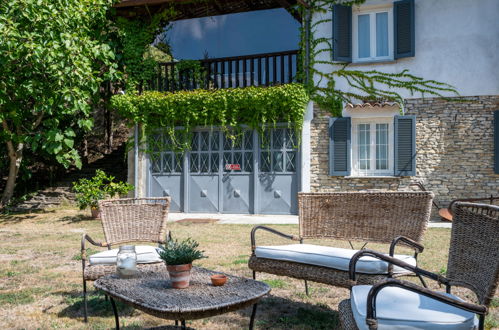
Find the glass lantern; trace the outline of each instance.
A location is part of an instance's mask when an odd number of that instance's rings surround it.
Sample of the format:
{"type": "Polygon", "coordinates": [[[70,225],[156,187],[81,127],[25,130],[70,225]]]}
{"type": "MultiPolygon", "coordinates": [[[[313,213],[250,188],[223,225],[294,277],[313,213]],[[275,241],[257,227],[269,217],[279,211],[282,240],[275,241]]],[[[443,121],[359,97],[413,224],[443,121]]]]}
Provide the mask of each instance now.
{"type": "Polygon", "coordinates": [[[122,278],[127,278],[132,277],[138,272],[136,267],[137,263],[137,255],[135,250],[135,246],[128,245],[124,246],[120,246],[117,256],[117,271],[118,275],[122,278]]]}

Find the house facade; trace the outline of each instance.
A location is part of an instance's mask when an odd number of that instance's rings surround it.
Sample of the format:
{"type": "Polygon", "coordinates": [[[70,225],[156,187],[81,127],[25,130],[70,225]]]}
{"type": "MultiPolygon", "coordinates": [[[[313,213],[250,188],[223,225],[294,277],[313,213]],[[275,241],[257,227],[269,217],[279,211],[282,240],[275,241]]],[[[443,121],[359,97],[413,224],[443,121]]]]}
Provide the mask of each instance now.
{"type": "MultiPolygon", "coordinates": [[[[404,98],[403,104],[383,102],[364,103],[360,100],[345,105],[341,117],[332,115],[311,101],[308,106],[300,139],[284,126],[270,131],[264,144],[256,132],[248,130],[237,144],[215,129],[201,127],[194,135],[190,151],[183,155],[165,149],[154,156],[136,150],[129,155],[129,181],[136,184],[138,196],[172,196],[172,211],[211,213],[297,214],[297,192],[344,191],[375,189],[392,190],[415,189],[412,185],[418,181],[435,193],[439,206],[446,207],[452,199],[486,197],[499,194],[499,78],[497,67],[499,60],[499,21],[496,16],[499,11],[499,2],[492,0],[401,0],[369,0],[360,6],[346,7],[336,6],[328,12],[312,14],[312,22],[323,21],[317,26],[313,37],[331,40],[334,52],[321,52],[314,61],[321,63],[330,61],[347,62],[350,70],[372,70],[395,73],[407,70],[415,76],[447,83],[455,87],[459,94],[443,92],[445,98],[426,97],[403,90],[398,91],[404,98]]],[[[298,70],[297,51],[288,52],[252,55],[212,60],[204,64],[213,78],[213,87],[219,88],[292,83],[298,70]]],[[[353,92],[348,82],[338,79],[336,88],[353,92]]],[[[326,64],[317,64],[316,69],[326,72],[335,68],[326,64]]],[[[316,83],[326,86],[328,82],[312,76],[316,83]]]]}

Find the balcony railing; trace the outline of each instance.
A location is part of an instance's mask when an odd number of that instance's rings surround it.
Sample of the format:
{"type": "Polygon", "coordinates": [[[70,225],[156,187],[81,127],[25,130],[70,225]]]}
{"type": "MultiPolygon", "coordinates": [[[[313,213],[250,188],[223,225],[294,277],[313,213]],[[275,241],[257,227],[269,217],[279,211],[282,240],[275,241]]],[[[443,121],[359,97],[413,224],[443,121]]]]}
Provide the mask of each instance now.
{"type": "Polygon", "coordinates": [[[298,50],[242,56],[208,59],[200,60],[201,72],[194,72],[200,70],[188,69],[181,69],[178,62],[160,63],[157,79],[149,83],[149,89],[164,91],[168,91],[189,90],[201,88],[205,89],[234,88],[252,86],[266,86],[292,83],[297,81],[297,74],[300,70],[298,50]]]}

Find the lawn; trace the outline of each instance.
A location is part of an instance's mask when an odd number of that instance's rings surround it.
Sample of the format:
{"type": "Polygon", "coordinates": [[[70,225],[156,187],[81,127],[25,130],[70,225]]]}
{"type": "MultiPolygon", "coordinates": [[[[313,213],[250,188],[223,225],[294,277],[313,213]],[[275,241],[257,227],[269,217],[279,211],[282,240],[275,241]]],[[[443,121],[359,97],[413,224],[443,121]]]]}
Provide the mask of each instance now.
{"type": "MultiPolygon", "coordinates": [[[[90,285],[89,310],[89,324],[82,323],[81,266],[79,252],[81,235],[85,232],[97,239],[103,238],[100,222],[89,218],[87,213],[70,208],[58,208],[43,213],[16,215],[0,215],[0,329],[42,328],[105,329],[115,326],[109,302],[90,285]]],[[[347,290],[311,282],[311,296],[306,297],[302,281],[260,273],[257,277],[272,286],[272,293],[262,300],[257,315],[256,328],[263,329],[332,329],[338,327],[337,304],[349,295],[347,290]]],[[[252,277],[246,263],[250,254],[249,235],[252,225],[195,224],[184,223],[170,225],[174,238],[191,237],[199,241],[209,258],[198,261],[196,265],[241,276],[252,277]]],[[[445,274],[450,229],[428,229],[425,239],[426,250],[420,257],[420,267],[445,274]]],[[[187,322],[188,326],[203,329],[238,329],[247,327],[251,310],[247,309],[211,318],[187,322]]],[[[170,321],[163,320],[150,316],[118,303],[123,329],[137,329],[174,324],[170,321]]],[[[487,324],[488,328],[499,327],[499,298],[495,297],[487,324]]],[[[266,233],[261,233],[256,241],[262,244],[277,244],[285,241],[266,233]]],[[[298,228],[294,225],[271,226],[285,232],[297,233],[298,228]]],[[[337,246],[349,247],[347,242],[333,242],[337,246]]],[[[386,252],[387,246],[370,245],[386,252]]],[[[460,295],[469,296],[468,292],[460,291],[460,295]]],[[[333,245],[325,241],[321,244],[333,245]]],[[[439,286],[432,283],[434,289],[439,286]]]]}

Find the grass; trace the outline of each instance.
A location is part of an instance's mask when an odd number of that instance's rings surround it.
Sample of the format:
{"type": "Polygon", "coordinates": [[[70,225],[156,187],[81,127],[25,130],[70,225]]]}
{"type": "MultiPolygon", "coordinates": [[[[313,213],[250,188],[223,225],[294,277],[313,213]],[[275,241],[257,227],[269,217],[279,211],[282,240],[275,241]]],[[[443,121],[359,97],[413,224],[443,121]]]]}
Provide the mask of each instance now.
{"type": "MultiPolygon", "coordinates": [[[[109,302],[89,284],[89,324],[82,323],[82,313],[80,243],[82,233],[86,232],[96,240],[103,240],[102,228],[98,220],[89,220],[87,213],[70,208],[61,208],[35,214],[25,214],[0,215],[0,329],[64,328],[79,329],[108,329],[115,326],[109,302]]],[[[256,278],[269,284],[272,288],[271,294],[263,299],[259,305],[256,323],[257,329],[335,329],[338,323],[337,304],[349,295],[348,290],[315,283],[309,283],[311,296],[304,295],[304,281],[259,273],[256,278]]],[[[210,258],[197,261],[195,265],[250,278],[253,272],[246,267],[250,252],[249,236],[252,225],[195,224],[171,224],[174,238],[183,239],[189,237],[199,241],[202,248],[210,258]]],[[[436,272],[445,273],[450,230],[434,228],[427,231],[425,238],[425,251],[419,258],[421,267],[436,272]]],[[[210,318],[186,322],[188,326],[200,329],[239,329],[247,327],[251,312],[250,308],[210,318]]],[[[137,329],[174,324],[151,316],[123,304],[118,304],[121,323],[127,329],[137,329]]],[[[486,325],[490,328],[499,327],[499,298],[494,298],[486,325]]],[[[280,244],[288,241],[267,233],[258,233],[257,244],[280,244]]],[[[277,225],[272,227],[287,233],[296,234],[299,229],[294,225],[277,225]]],[[[312,243],[349,247],[348,242],[308,241],[312,243]]],[[[373,244],[371,248],[387,251],[387,247],[373,244]]],[[[101,249],[93,247],[88,251],[89,255],[101,249]]],[[[432,288],[439,288],[433,282],[432,288]]]]}

